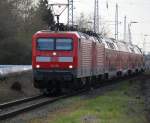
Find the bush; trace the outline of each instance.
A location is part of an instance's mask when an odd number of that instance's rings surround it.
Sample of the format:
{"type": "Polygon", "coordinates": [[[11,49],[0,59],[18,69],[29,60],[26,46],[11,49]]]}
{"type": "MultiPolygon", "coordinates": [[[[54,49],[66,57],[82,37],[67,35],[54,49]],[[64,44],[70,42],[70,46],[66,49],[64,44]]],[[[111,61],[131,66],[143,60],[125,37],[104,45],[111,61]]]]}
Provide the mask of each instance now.
{"type": "Polygon", "coordinates": [[[22,86],[19,82],[15,82],[11,85],[11,89],[17,91],[22,91],[22,86]]]}

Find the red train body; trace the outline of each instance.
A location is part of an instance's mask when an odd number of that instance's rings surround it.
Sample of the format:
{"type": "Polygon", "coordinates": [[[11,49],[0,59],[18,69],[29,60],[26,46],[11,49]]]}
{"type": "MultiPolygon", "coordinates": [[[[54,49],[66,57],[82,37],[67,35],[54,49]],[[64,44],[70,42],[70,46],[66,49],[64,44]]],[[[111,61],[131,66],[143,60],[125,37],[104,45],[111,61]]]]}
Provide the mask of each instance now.
{"type": "Polygon", "coordinates": [[[97,37],[92,37],[88,35],[78,32],[59,32],[39,31],[33,36],[32,41],[32,62],[34,82],[34,86],[37,88],[42,89],[50,91],[55,89],[55,90],[59,89],[63,87],[73,87],[77,86],[78,87],[89,84],[92,84],[92,80],[96,78],[102,78],[107,79],[116,76],[120,76],[125,75],[144,70],[144,64],[143,57],[142,53],[138,47],[134,45],[120,41],[116,41],[113,39],[97,37]]]}

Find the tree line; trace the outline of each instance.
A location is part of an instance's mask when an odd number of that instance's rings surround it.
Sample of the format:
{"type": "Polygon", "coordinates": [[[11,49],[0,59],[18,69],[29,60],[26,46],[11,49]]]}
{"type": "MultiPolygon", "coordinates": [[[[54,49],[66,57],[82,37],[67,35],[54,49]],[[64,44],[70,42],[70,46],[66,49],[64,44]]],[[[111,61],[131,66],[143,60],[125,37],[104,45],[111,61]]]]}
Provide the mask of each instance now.
{"type": "Polygon", "coordinates": [[[35,32],[40,30],[42,29],[46,29],[51,28],[55,24],[54,17],[51,10],[48,6],[48,1],[46,0],[39,0],[37,4],[35,5],[32,0],[0,0],[0,64],[31,64],[31,49],[32,45],[31,42],[32,36],[35,32]]]}
{"type": "MultiPolygon", "coordinates": [[[[88,32],[87,29],[92,30],[92,25],[89,25],[89,22],[92,20],[91,17],[84,16],[83,12],[76,21],[76,26],[71,27],[63,24],[61,23],[58,25],[54,20],[54,16],[48,4],[48,0],[36,0],[37,2],[38,3],[34,4],[33,0],[0,0],[0,64],[31,64],[31,60],[32,54],[31,50],[32,44],[31,39],[32,41],[32,35],[36,32],[40,30],[50,29],[52,30],[56,30],[59,26],[59,30],[62,31],[72,30],[75,31],[87,32],[91,34],[91,31],[88,32]]],[[[104,26],[101,30],[100,34],[103,35],[107,35],[108,31],[107,33],[104,26]]]]}

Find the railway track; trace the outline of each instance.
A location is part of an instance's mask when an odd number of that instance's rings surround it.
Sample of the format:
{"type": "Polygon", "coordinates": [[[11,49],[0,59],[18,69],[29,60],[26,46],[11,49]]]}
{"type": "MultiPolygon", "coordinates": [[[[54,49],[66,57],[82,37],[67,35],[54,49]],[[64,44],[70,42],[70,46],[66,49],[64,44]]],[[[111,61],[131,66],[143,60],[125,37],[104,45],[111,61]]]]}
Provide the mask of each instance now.
{"type": "Polygon", "coordinates": [[[0,105],[0,120],[6,119],[7,118],[12,117],[22,112],[24,112],[27,107],[28,107],[28,110],[30,106],[28,106],[26,105],[30,103],[33,104],[33,102],[44,98],[44,97],[43,95],[39,95],[37,96],[27,98],[23,98],[23,99],[16,100],[9,102],[1,104],[0,105]]]}
{"type": "MultiPolygon", "coordinates": [[[[88,91],[88,89],[84,89],[76,92],[74,92],[68,95],[65,95],[57,97],[46,97],[42,95],[39,95],[34,97],[26,98],[19,100],[14,101],[5,103],[4,104],[0,104],[0,120],[4,120],[8,118],[16,116],[18,114],[32,110],[41,106],[43,106],[57,101],[63,99],[81,94],[88,91]]],[[[135,80],[136,79],[143,76],[144,75],[139,75],[141,76],[138,76],[134,77],[136,76],[129,78],[128,76],[126,79],[123,77],[122,79],[114,80],[105,81],[103,84],[101,82],[100,86],[94,87],[94,89],[100,88],[106,86],[113,85],[111,84],[117,83],[124,80],[135,80]],[[111,81],[116,81],[114,82],[111,81]]]]}
{"type": "Polygon", "coordinates": [[[0,104],[0,120],[4,120],[8,118],[10,118],[22,113],[29,111],[42,106],[55,102],[59,100],[74,96],[78,94],[80,94],[88,90],[86,89],[82,90],[81,90],[77,92],[72,93],[72,94],[60,96],[58,97],[52,97],[54,98],[46,97],[41,95],[33,97],[23,99],[10,102],[4,103],[5,104],[0,104]]]}

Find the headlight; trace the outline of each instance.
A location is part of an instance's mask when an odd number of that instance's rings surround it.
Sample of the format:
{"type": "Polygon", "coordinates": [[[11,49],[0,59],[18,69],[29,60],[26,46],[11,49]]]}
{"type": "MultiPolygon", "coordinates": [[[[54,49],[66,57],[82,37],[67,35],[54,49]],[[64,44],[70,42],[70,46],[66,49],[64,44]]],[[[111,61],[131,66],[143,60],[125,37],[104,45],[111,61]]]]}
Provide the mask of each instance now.
{"type": "Polygon", "coordinates": [[[53,56],[56,56],[58,54],[55,52],[53,52],[53,56]]]}
{"type": "Polygon", "coordinates": [[[69,68],[72,69],[74,67],[71,65],[69,65],[69,68]]]}
{"type": "Polygon", "coordinates": [[[40,68],[40,65],[36,65],[36,68],[40,68]]]}

